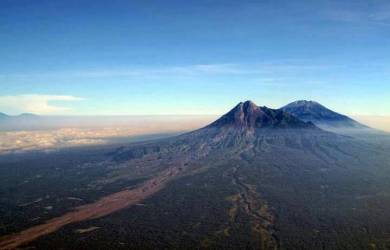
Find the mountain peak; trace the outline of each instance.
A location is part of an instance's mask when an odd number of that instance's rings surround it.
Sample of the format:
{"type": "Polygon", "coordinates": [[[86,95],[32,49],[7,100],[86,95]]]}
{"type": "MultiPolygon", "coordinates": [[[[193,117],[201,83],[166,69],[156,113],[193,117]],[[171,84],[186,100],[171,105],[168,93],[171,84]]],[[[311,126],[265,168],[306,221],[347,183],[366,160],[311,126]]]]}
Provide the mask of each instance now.
{"type": "Polygon", "coordinates": [[[240,102],[239,105],[242,104],[243,107],[252,108],[256,108],[258,107],[255,103],[250,100],[248,100],[244,102],[240,102]]]}
{"type": "Polygon", "coordinates": [[[241,102],[237,105],[231,110],[213,123],[208,126],[211,127],[231,127],[252,129],[259,128],[311,128],[315,127],[313,124],[304,122],[284,111],[280,109],[272,109],[265,107],[260,107],[251,101],[247,101],[245,102],[241,102]]]}
{"type": "Polygon", "coordinates": [[[258,106],[253,102],[249,100],[247,101],[238,103],[230,112],[234,111],[237,112],[243,112],[244,110],[247,111],[254,110],[258,109],[258,106]]]}
{"type": "Polygon", "coordinates": [[[31,113],[20,113],[22,114],[18,115],[18,117],[33,118],[39,117],[38,116],[38,115],[31,113]]]}
{"type": "Polygon", "coordinates": [[[309,100],[298,100],[296,101],[295,101],[287,105],[305,106],[322,106],[321,104],[315,101],[309,100]]]}
{"type": "Polygon", "coordinates": [[[351,127],[360,128],[365,126],[355,121],[347,116],[340,114],[329,109],[319,103],[314,101],[299,100],[286,105],[280,109],[291,114],[304,121],[308,122],[308,121],[312,122],[318,126],[322,126],[322,125],[334,127],[351,127]]]}

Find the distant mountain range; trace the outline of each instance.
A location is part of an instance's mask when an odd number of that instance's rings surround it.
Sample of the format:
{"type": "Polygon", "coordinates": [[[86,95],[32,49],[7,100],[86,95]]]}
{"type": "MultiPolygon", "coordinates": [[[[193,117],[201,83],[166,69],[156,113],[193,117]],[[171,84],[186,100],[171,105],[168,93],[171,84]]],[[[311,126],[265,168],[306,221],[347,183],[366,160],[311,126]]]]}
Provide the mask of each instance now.
{"type": "Polygon", "coordinates": [[[0,130],[23,130],[35,128],[39,128],[41,124],[42,118],[43,117],[34,114],[28,113],[23,113],[19,115],[12,116],[4,113],[0,113],[0,130]]]}
{"type": "Polygon", "coordinates": [[[0,119],[13,119],[30,118],[39,118],[39,116],[31,113],[24,113],[17,115],[13,116],[5,114],[0,112],[0,119]]]}

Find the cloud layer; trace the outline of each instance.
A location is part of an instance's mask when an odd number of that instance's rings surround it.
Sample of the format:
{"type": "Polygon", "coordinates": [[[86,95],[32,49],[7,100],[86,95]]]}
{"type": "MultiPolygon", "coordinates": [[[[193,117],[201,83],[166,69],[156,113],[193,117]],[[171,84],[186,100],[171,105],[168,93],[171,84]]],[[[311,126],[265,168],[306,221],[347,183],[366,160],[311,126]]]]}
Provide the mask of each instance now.
{"type": "Polygon", "coordinates": [[[66,107],[59,104],[55,104],[52,102],[66,102],[83,100],[83,98],[73,96],[65,95],[47,95],[31,94],[26,95],[16,95],[0,96],[0,110],[8,110],[13,113],[24,113],[47,114],[56,113],[69,111],[70,107],[66,107]]]}
{"type": "Polygon", "coordinates": [[[55,150],[60,148],[64,148],[78,146],[105,144],[116,142],[118,138],[125,138],[125,142],[129,142],[137,139],[136,136],[158,136],[160,134],[167,134],[176,133],[193,130],[202,127],[210,122],[211,117],[188,117],[166,118],[156,117],[154,118],[138,120],[129,120],[127,126],[123,127],[114,126],[110,127],[105,127],[83,128],[72,127],[56,129],[25,131],[7,131],[9,132],[0,131],[0,154],[24,152],[34,150],[55,150]]]}

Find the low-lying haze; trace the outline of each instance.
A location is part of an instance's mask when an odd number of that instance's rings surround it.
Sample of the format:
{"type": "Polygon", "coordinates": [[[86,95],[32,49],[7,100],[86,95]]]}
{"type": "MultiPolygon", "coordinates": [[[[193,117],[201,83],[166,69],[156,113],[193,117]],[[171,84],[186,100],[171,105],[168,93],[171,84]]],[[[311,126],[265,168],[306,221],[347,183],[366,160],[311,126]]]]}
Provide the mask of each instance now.
{"type": "MultiPolygon", "coordinates": [[[[50,150],[67,147],[107,144],[128,141],[142,140],[150,138],[158,138],[188,131],[202,127],[214,120],[216,116],[208,115],[202,116],[132,116],[78,117],[72,116],[56,117],[44,116],[32,121],[2,123],[0,126],[0,154],[15,152],[22,152],[34,150],[50,150]]],[[[353,118],[362,123],[374,128],[385,131],[390,132],[390,117],[386,116],[353,116],[353,118]]]]}
{"type": "Polygon", "coordinates": [[[35,121],[28,125],[28,123],[17,124],[13,124],[14,128],[19,128],[19,130],[12,129],[8,126],[6,131],[0,131],[0,153],[21,152],[32,150],[50,150],[67,147],[104,144],[121,142],[121,137],[125,142],[151,138],[158,138],[183,132],[199,128],[207,124],[214,117],[208,116],[173,116],[171,117],[79,117],[75,118],[67,117],[44,117],[40,120],[35,121]]]}
{"type": "Polygon", "coordinates": [[[362,115],[358,116],[351,116],[355,119],[360,122],[369,126],[373,128],[379,129],[388,132],[390,132],[390,116],[377,116],[365,115],[362,115]]]}

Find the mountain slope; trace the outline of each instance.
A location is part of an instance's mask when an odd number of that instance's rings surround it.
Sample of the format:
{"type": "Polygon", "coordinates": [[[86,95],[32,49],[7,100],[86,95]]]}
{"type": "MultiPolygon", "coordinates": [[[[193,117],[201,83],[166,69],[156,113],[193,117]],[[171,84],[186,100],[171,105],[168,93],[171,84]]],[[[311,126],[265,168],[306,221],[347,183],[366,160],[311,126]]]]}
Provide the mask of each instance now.
{"type": "Polygon", "coordinates": [[[351,128],[368,128],[367,126],[363,125],[352,119],[347,116],[337,113],[331,110],[316,102],[312,101],[301,100],[290,103],[280,109],[291,114],[304,121],[310,121],[319,126],[326,126],[340,128],[340,127],[351,128]]]}
{"type": "MultiPolygon", "coordinates": [[[[380,231],[377,226],[379,221],[386,221],[390,226],[390,218],[386,208],[390,203],[390,198],[377,194],[390,188],[390,156],[385,150],[358,140],[321,130],[311,123],[307,123],[281,110],[274,110],[257,106],[249,101],[238,105],[215,122],[199,130],[157,143],[152,143],[132,148],[124,148],[114,154],[115,159],[124,163],[131,159],[142,159],[156,153],[159,157],[176,154],[182,164],[180,176],[150,203],[166,211],[175,211],[174,216],[170,216],[164,225],[167,230],[191,231],[190,241],[199,242],[199,235],[207,234],[207,245],[195,243],[194,248],[203,247],[225,249],[230,245],[235,249],[242,249],[249,246],[256,249],[316,249],[325,247],[327,249],[366,249],[374,241],[377,246],[381,246],[380,234],[372,233],[380,231]],[[184,219],[207,226],[207,231],[186,228],[180,221],[184,219]],[[361,227],[366,227],[369,231],[361,234],[361,227]],[[184,202],[189,210],[181,209],[184,202]],[[367,201],[372,207],[367,209],[367,201]],[[184,201],[178,196],[187,197],[184,201]],[[168,198],[170,204],[164,204],[168,198]]],[[[147,216],[151,216],[156,212],[150,209],[147,216]]],[[[180,241],[180,236],[173,236],[175,242],[180,241]]],[[[162,245],[169,248],[177,245],[162,245]]]]}
{"type": "MultiPolygon", "coordinates": [[[[201,129],[172,138],[120,146],[107,154],[104,160],[90,162],[75,168],[75,178],[80,179],[80,171],[87,169],[86,176],[95,169],[104,168],[103,174],[96,175],[92,181],[77,189],[72,186],[72,178],[66,178],[68,189],[62,191],[68,196],[76,197],[96,192],[93,187],[103,196],[92,202],[68,209],[66,213],[25,229],[20,233],[0,238],[0,247],[27,245],[39,249],[51,249],[59,244],[66,249],[171,249],[176,248],[201,249],[367,249],[374,244],[379,249],[386,244],[385,234],[390,228],[390,216],[388,212],[390,183],[390,158],[388,152],[377,147],[352,138],[324,131],[281,110],[275,110],[257,106],[250,101],[238,105],[215,122],[201,129]],[[84,234],[74,233],[81,228],[100,228],[95,232],[84,234]],[[129,185],[129,181],[137,181],[137,186],[129,185]]],[[[53,171],[58,173],[58,169],[50,168],[40,182],[53,171]]],[[[31,217],[40,216],[39,211],[33,210],[31,217]]],[[[28,186],[23,186],[23,192],[29,192],[28,186]]],[[[57,164],[61,157],[55,157],[57,164]]],[[[44,198],[46,190],[40,195],[44,198]]]]}

